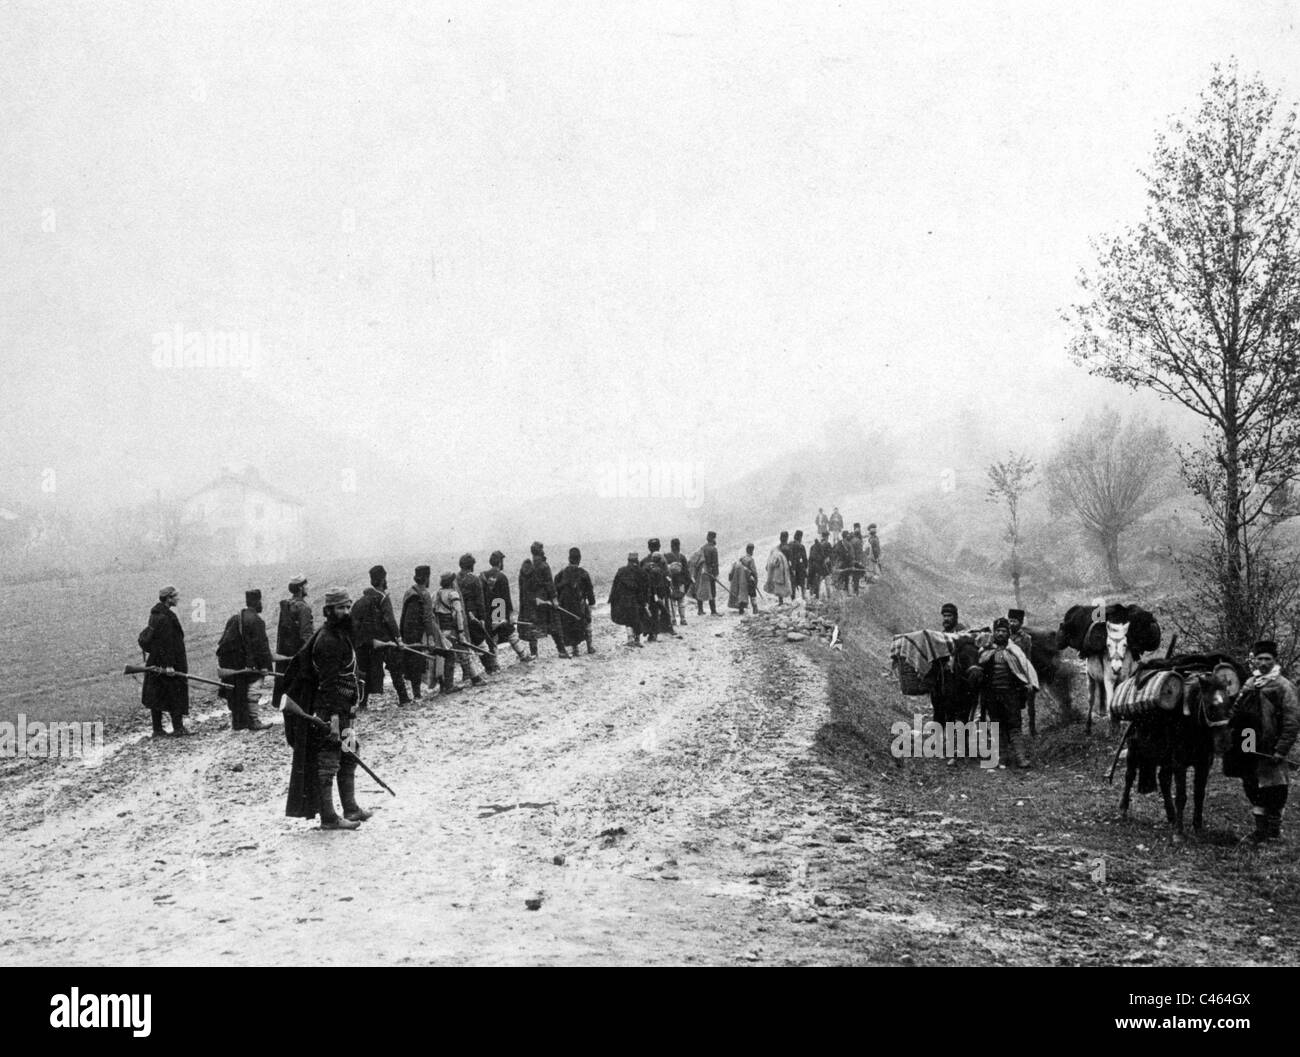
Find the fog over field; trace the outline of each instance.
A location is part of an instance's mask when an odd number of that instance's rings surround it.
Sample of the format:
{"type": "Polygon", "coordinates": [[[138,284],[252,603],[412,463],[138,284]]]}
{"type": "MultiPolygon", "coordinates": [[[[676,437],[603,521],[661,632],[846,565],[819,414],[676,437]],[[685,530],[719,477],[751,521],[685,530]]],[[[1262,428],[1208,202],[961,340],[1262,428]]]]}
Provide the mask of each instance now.
{"type": "Polygon", "coordinates": [[[663,521],[698,529],[703,499],[791,452],[825,445],[830,422],[889,431],[912,459],[895,476],[1015,447],[1042,452],[1080,414],[1103,403],[1166,419],[1177,436],[1193,429],[1171,409],[1089,377],[1066,360],[1063,322],[1091,238],[1136,221],[1143,206],[1139,170],[1167,116],[1188,107],[1212,64],[1232,54],[1287,94],[1298,86],[1293,13],[1287,4],[950,5],[513,5],[376,3],[350,9],[250,3],[220,5],[14,4],[0,16],[2,164],[0,507],[93,517],[113,507],[184,499],[228,464],[254,465],[268,482],[306,503],[315,549],[338,554],[472,544],[493,533],[611,538],[663,521]],[[673,482],[659,504],[637,505],[636,467],[668,462],[673,482]]]}

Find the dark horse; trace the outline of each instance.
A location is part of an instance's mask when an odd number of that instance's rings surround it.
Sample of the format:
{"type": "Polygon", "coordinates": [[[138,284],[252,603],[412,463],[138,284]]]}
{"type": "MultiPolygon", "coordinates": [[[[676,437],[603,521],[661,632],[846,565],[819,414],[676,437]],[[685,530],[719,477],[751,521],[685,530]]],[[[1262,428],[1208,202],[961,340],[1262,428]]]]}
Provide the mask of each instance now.
{"type": "Polygon", "coordinates": [[[1184,813],[1187,800],[1186,773],[1189,767],[1194,770],[1193,829],[1198,832],[1203,828],[1203,808],[1207,781],[1214,758],[1228,747],[1230,703],[1224,679],[1215,673],[1215,668],[1225,664],[1237,671],[1240,686],[1242,669],[1225,656],[1195,655],[1150,662],[1142,668],[1175,670],[1184,680],[1179,702],[1172,710],[1157,708],[1130,720],[1129,743],[1124,790],[1120,802],[1121,815],[1127,819],[1133,782],[1140,775],[1138,793],[1155,792],[1157,776],[1168,820],[1179,836],[1184,832],[1184,813]],[[1176,794],[1171,797],[1171,782],[1176,785],[1176,794]]]}

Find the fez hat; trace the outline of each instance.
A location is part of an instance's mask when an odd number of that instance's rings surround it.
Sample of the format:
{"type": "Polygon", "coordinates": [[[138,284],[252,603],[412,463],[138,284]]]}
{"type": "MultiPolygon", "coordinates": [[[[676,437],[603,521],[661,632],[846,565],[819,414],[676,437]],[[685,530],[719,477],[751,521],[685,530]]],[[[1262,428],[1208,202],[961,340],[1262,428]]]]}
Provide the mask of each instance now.
{"type": "Polygon", "coordinates": [[[164,600],[170,596],[178,594],[177,589],[171,585],[167,585],[160,589],[158,594],[159,600],[164,600]]]}
{"type": "Polygon", "coordinates": [[[998,617],[993,621],[992,626],[993,630],[997,630],[999,628],[1006,628],[1009,632],[1010,628],[1010,624],[1008,619],[1004,617],[998,617]]]}
{"type": "Polygon", "coordinates": [[[803,531],[802,529],[794,531],[794,539],[798,540],[802,540],[803,536],[803,531]]]}
{"type": "Polygon", "coordinates": [[[300,575],[290,579],[288,583],[288,589],[292,591],[300,587],[305,587],[307,583],[307,579],[300,575]]]}
{"type": "Polygon", "coordinates": [[[647,543],[648,550],[653,551],[658,550],[661,544],[659,538],[650,538],[647,543]]]}
{"type": "Polygon", "coordinates": [[[262,597],[260,589],[254,589],[245,590],[245,603],[250,606],[255,603],[260,602],[262,597]]]}
{"type": "Polygon", "coordinates": [[[956,605],[950,602],[942,604],[940,612],[943,614],[951,613],[954,617],[958,615],[958,609],[956,605]]]}
{"type": "Polygon", "coordinates": [[[1252,649],[1252,653],[1256,655],[1267,654],[1276,658],[1278,655],[1278,650],[1276,642],[1271,640],[1260,640],[1253,645],[1252,649]]]}
{"type": "Polygon", "coordinates": [[[868,531],[876,530],[877,526],[876,523],[872,523],[867,526],[868,531]]]}
{"type": "Polygon", "coordinates": [[[752,554],[755,545],[751,542],[746,544],[746,554],[752,554]]]}
{"type": "Polygon", "coordinates": [[[707,542],[715,542],[717,535],[716,531],[709,530],[706,535],[707,542]]]}
{"type": "Polygon", "coordinates": [[[431,567],[428,565],[419,565],[415,567],[414,576],[416,580],[428,580],[431,573],[431,567]]]}
{"type": "Polygon", "coordinates": [[[495,565],[499,563],[503,563],[505,556],[503,552],[499,550],[494,550],[490,556],[490,564],[495,565]]]}
{"type": "Polygon", "coordinates": [[[445,572],[440,575],[440,588],[447,588],[452,586],[455,580],[455,574],[451,572],[445,572]]]}
{"type": "Polygon", "coordinates": [[[346,604],[350,605],[352,600],[346,588],[337,587],[326,592],[324,599],[323,606],[327,608],[346,604]]]}
{"type": "Polygon", "coordinates": [[[581,560],[581,550],[577,547],[572,547],[569,551],[569,559],[570,563],[575,564],[579,563],[581,560]]]}
{"type": "Polygon", "coordinates": [[[370,568],[369,573],[370,582],[374,586],[378,586],[386,577],[386,569],[381,565],[375,565],[370,568]]]}
{"type": "Polygon", "coordinates": [[[471,570],[475,564],[475,559],[472,554],[466,553],[461,556],[459,560],[459,567],[464,570],[471,570]]]}
{"type": "Polygon", "coordinates": [[[629,562],[634,562],[638,561],[639,557],[638,553],[634,551],[630,551],[627,556],[629,562]]]}
{"type": "Polygon", "coordinates": [[[788,541],[789,537],[789,532],[785,530],[780,532],[780,541],[784,542],[788,541]]]}
{"type": "Polygon", "coordinates": [[[1025,610],[1013,608],[1008,610],[1007,616],[1009,620],[1017,620],[1023,623],[1025,616],[1025,610]]]}
{"type": "Polygon", "coordinates": [[[541,555],[544,551],[544,547],[542,543],[538,541],[534,541],[530,546],[530,553],[534,555],[541,555]]]}
{"type": "Polygon", "coordinates": [[[674,537],[670,542],[671,547],[676,550],[680,549],[680,539],[674,537]]]}

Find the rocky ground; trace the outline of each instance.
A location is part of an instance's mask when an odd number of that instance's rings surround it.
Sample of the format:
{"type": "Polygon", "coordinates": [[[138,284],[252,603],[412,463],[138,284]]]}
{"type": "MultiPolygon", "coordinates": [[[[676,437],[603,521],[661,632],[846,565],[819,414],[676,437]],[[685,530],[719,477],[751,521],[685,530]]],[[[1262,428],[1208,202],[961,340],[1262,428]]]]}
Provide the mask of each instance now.
{"type": "Polygon", "coordinates": [[[214,716],[191,739],[129,742],[97,768],[49,763],[10,777],[0,817],[8,848],[0,869],[6,900],[0,957],[5,964],[802,964],[1209,963],[1290,961],[1295,942],[1295,883],[1272,867],[1291,847],[1259,853],[1248,865],[1227,841],[1172,847],[1145,802],[1146,817],[1122,829],[1081,793],[1097,784],[1096,768],[1047,762],[1029,774],[884,759],[829,713],[828,677],[843,653],[828,646],[821,614],[799,616],[810,638],[794,643],[766,617],[692,617],[680,637],[629,650],[600,609],[596,655],[562,662],[546,644],[537,665],[512,665],[487,687],[398,710],[390,693],[363,719],[363,755],[399,794],[390,798],[359,776],[363,803],[382,809],[356,833],[330,833],[282,815],[290,755],[280,731],[233,734],[214,716]],[[1239,864],[1235,891],[1214,880],[1228,858],[1239,864]],[[1071,826],[1052,811],[1074,812],[1071,826]]]}

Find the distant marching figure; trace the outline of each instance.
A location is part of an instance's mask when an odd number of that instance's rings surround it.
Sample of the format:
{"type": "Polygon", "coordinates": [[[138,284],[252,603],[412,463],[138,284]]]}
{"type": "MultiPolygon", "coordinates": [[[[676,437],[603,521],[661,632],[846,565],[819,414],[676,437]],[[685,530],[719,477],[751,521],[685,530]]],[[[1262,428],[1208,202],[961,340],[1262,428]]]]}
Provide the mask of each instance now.
{"type": "Polygon", "coordinates": [[[675,538],[670,541],[671,549],[666,557],[671,586],[672,605],[675,619],[682,626],[686,625],[685,599],[693,587],[689,560],[682,554],[680,540],[675,538]]]}
{"type": "Polygon", "coordinates": [[[877,526],[874,522],[867,526],[867,542],[877,576],[882,572],[881,555],[881,545],[877,533],[877,526]]]}
{"type": "Polygon", "coordinates": [[[793,595],[792,579],[788,559],[782,548],[788,545],[788,531],[781,531],[779,544],[772,549],[765,565],[766,579],[764,591],[777,597],[777,605],[783,605],[785,597],[793,595]]]}

